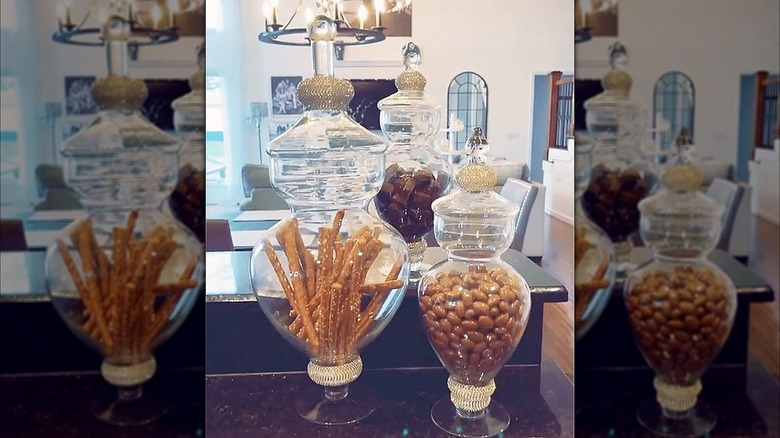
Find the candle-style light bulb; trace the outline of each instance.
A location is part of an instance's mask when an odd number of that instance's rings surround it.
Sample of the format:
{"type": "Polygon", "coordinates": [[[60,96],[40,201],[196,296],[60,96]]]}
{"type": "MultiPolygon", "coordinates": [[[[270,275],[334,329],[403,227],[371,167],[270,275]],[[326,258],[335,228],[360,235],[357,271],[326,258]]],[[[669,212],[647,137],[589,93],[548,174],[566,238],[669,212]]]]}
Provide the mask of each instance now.
{"type": "Polygon", "coordinates": [[[334,0],[334,15],[333,19],[335,20],[339,20],[340,18],[340,0],[334,0]]]}
{"type": "Polygon", "coordinates": [[[307,25],[312,23],[314,19],[314,13],[310,7],[307,7],[304,14],[307,25]]]}
{"type": "Polygon", "coordinates": [[[267,1],[263,3],[262,8],[263,13],[265,21],[265,28],[267,32],[269,29],[269,21],[271,21],[273,16],[273,12],[271,4],[267,1]]]}
{"type": "Polygon", "coordinates": [[[277,0],[269,0],[271,1],[272,13],[272,24],[277,26],[278,22],[278,7],[279,1],[277,0]]]}
{"type": "Polygon", "coordinates": [[[365,27],[365,23],[367,19],[368,15],[368,10],[365,6],[365,5],[361,4],[359,7],[358,12],[359,21],[360,25],[359,28],[364,29],[365,27]]]}
{"type": "Polygon", "coordinates": [[[588,24],[588,15],[591,11],[592,9],[592,5],[591,0],[581,0],[580,6],[581,6],[583,28],[587,28],[588,24]]]}
{"type": "Polygon", "coordinates": [[[177,0],[168,0],[167,4],[168,8],[169,27],[174,29],[175,25],[175,14],[179,12],[180,8],[179,1],[177,0]]]}
{"type": "Polygon", "coordinates": [[[66,26],[71,26],[72,24],[72,12],[73,0],[63,0],[63,2],[65,9],[65,22],[66,26]]]}
{"type": "Polygon", "coordinates": [[[65,20],[66,14],[66,7],[63,1],[59,1],[57,4],[56,8],[58,19],[58,27],[59,31],[63,31],[63,21],[65,20]]]}
{"type": "Polygon", "coordinates": [[[108,11],[105,7],[101,7],[98,12],[98,19],[101,24],[103,24],[107,22],[109,18],[109,15],[108,11]]]}
{"type": "Polygon", "coordinates": [[[374,2],[375,16],[376,27],[380,27],[382,26],[381,21],[381,14],[385,11],[385,7],[384,0],[375,0],[374,2]]]}
{"type": "Polygon", "coordinates": [[[158,4],[154,4],[153,8],[152,6],[151,14],[153,22],[153,27],[158,29],[160,21],[162,18],[162,11],[159,5],[158,4]]]}

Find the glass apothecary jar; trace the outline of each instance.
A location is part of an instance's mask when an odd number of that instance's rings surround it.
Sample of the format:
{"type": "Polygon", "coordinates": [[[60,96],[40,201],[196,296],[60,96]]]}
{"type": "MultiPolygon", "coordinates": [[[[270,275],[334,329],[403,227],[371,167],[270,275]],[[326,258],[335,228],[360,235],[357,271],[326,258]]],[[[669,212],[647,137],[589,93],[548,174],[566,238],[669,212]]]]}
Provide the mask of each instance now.
{"type": "Polygon", "coordinates": [[[346,424],[362,419],[373,411],[375,404],[359,384],[350,385],[362,372],[362,363],[359,352],[383,330],[401,303],[409,274],[408,247],[396,230],[366,212],[366,206],[384,182],[386,144],[378,137],[355,122],[347,113],[347,106],[354,94],[350,81],[333,76],[334,44],[336,24],[327,16],[318,16],[309,26],[315,75],[302,81],[296,92],[306,111],[298,122],[268,145],[271,183],[292,208],[292,217],[276,224],[255,247],[251,258],[250,273],[254,292],[262,310],[281,335],[310,358],[308,376],[320,386],[304,390],[296,399],[296,409],[302,417],[319,424],[346,424]]]}
{"type": "Polygon", "coordinates": [[[206,78],[205,67],[205,43],[198,46],[198,71],[188,80],[192,91],[173,101],[172,106],[174,113],[174,122],[177,135],[182,145],[180,156],[178,179],[176,186],[168,201],[167,206],[176,218],[196,234],[201,242],[205,242],[205,147],[206,137],[205,82],[206,78]]]}
{"type": "Polygon", "coordinates": [[[705,405],[696,401],[702,388],[700,377],[718,354],[729,336],[737,306],[736,291],[732,281],[706,257],[715,247],[719,238],[723,207],[699,191],[703,177],[696,167],[689,164],[677,164],[667,170],[663,178],[665,190],[640,202],[642,239],[654,251],[654,260],[640,267],[627,278],[624,287],[624,296],[631,327],[640,350],[656,375],[653,383],[656,390],[656,400],[649,400],[641,405],[637,414],[639,420],[646,428],[665,436],[703,436],[715,425],[715,414],[705,405]]]}
{"type": "Polygon", "coordinates": [[[627,268],[630,253],[633,246],[630,236],[639,230],[639,202],[654,191],[657,178],[652,160],[642,153],[641,146],[646,127],[646,107],[632,100],[629,95],[633,80],[625,70],[627,63],[627,53],[624,46],[617,42],[610,47],[611,71],[602,78],[602,85],[605,91],[585,102],[588,135],[595,145],[592,155],[592,167],[589,184],[582,197],[583,209],[587,216],[607,234],[615,245],[618,274],[623,275],[627,268]]]}
{"type": "Polygon", "coordinates": [[[167,407],[158,401],[142,397],[142,385],[154,375],[156,367],[153,351],[175,332],[187,316],[198,297],[203,275],[203,253],[197,238],[176,220],[160,212],[160,207],[175,185],[180,145],[177,139],[160,130],[142,116],[139,110],[148,93],[144,82],[127,76],[127,42],[131,25],[122,18],[113,16],[104,25],[103,33],[108,55],[108,76],[97,81],[91,95],[101,108],[95,119],[84,129],[62,145],[64,178],[86,208],[86,215],[70,224],[48,249],[45,262],[46,282],[52,303],[69,328],[105,358],[100,371],[106,381],[119,388],[118,393],[107,399],[96,399],[90,409],[101,420],[120,425],[144,424],[166,413],[167,407]]]}
{"type": "Polygon", "coordinates": [[[431,414],[434,423],[448,433],[459,436],[490,436],[499,434],[508,427],[510,418],[506,409],[490,399],[496,387],[493,379],[513,353],[524,332],[530,311],[531,300],[529,287],[520,274],[499,258],[509,247],[514,237],[519,207],[492,191],[497,179],[491,168],[482,162],[476,150],[476,154],[457,176],[458,191],[433,202],[435,237],[448,258],[433,266],[422,278],[419,285],[418,296],[426,332],[432,347],[450,375],[447,383],[451,394],[434,405],[431,414]]]}
{"type": "Polygon", "coordinates": [[[575,336],[577,340],[585,336],[598,319],[608,303],[615,280],[615,270],[616,259],[614,247],[608,235],[585,216],[582,206],[582,196],[589,183],[593,142],[578,134],[575,139],[575,189],[575,293],[575,336]]]}
{"type": "Polygon", "coordinates": [[[432,146],[440,125],[441,108],[424,90],[427,80],[418,69],[421,59],[419,47],[410,41],[403,49],[405,71],[395,80],[399,92],[379,101],[381,129],[391,143],[386,155],[388,167],[385,173],[385,181],[376,197],[374,205],[379,216],[397,230],[408,244],[410,252],[412,277],[418,280],[426,247],[425,237],[433,228],[432,202],[449,192],[451,166],[432,146]]]}

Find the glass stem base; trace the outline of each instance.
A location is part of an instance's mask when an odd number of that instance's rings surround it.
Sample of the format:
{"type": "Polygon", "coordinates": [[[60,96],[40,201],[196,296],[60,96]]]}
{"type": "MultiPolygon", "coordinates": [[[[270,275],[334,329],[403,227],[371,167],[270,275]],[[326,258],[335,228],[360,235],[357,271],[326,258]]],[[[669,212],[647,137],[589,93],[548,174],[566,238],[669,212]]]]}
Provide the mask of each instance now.
{"type": "Polygon", "coordinates": [[[647,400],[638,407],[637,418],[640,424],[648,430],[660,436],[667,437],[698,437],[707,435],[715,426],[717,422],[717,418],[713,410],[702,402],[698,402],[694,408],[684,412],[670,411],[661,407],[657,400],[647,400]]]}
{"type": "Polygon", "coordinates": [[[370,389],[358,382],[348,385],[343,385],[335,387],[308,386],[296,396],[295,407],[298,414],[303,418],[314,423],[324,425],[339,425],[350,424],[364,419],[374,411],[377,405],[376,397],[370,389]]]}
{"type": "Polygon", "coordinates": [[[419,241],[410,243],[407,244],[409,250],[410,262],[410,281],[415,282],[419,281],[422,277],[424,273],[422,267],[422,263],[424,258],[424,254],[427,248],[427,244],[424,239],[419,241]]]}
{"type": "Polygon", "coordinates": [[[486,409],[475,412],[464,411],[456,407],[447,396],[434,404],[431,413],[431,420],[441,429],[451,435],[462,437],[480,438],[497,436],[506,430],[510,423],[510,416],[507,410],[495,401],[491,401],[486,409]]]}
{"type": "Polygon", "coordinates": [[[90,404],[90,411],[98,419],[107,423],[120,426],[136,426],[150,423],[158,419],[167,413],[169,409],[168,404],[161,400],[154,398],[143,397],[143,390],[142,385],[128,387],[121,387],[95,399],[90,404]]]}

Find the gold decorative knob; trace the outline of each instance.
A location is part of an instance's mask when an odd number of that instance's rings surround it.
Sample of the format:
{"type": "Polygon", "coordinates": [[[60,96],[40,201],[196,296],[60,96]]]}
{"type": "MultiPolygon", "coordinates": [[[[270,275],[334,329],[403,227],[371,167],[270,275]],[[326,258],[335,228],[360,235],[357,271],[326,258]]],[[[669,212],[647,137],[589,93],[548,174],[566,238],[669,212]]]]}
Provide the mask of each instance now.
{"type": "Polygon", "coordinates": [[[305,110],[323,110],[346,111],[349,103],[354,96],[354,89],[352,85],[348,80],[331,76],[320,75],[316,75],[305,79],[298,86],[297,91],[298,99],[303,103],[305,110]]]}
{"type": "Polygon", "coordinates": [[[91,91],[92,98],[99,106],[102,110],[117,109],[140,110],[144,102],[148,96],[148,89],[146,85],[142,80],[123,76],[110,75],[110,76],[97,80],[91,91]]]}

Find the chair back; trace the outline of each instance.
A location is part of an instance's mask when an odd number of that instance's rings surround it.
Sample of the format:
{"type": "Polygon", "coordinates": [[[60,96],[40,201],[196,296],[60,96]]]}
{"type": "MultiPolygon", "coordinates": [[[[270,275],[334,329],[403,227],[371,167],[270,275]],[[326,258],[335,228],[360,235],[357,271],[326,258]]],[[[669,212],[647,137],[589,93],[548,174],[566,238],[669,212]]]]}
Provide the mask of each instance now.
{"type": "Polygon", "coordinates": [[[226,251],[234,251],[234,246],[228,221],[224,219],[208,219],[206,222],[206,243],[205,247],[207,252],[226,251]]]}
{"type": "Polygon", "coordinates": [[[270,177],[269,169],[267,165],[257,164],[245,164],[241,170],[243,190],[246,198],[252,196],[253,189],[260,188],[272,188],[270,177]]]}
{"type": "Polygon", "coordinates": [[[724,213],[721,222],[721,235],[716,248],[727,251],[730,242],[735,220],[737,215],[737,211],[744,192],[744,188],[735,182],[720,178],[714,178],[706,191],[707,196],[724,206],[724,213]]]}
{"type": "Polygon", "coordinates": [[[501,191],[500,195],[510,201],[516,203],[520,206],[520,210],[517,222],[515,236],[510,248],[522,252],[523,244],[531,212],[538,193],[538,188],[529,182],[510,177],[506,181],[501,191]]]}
{"type": "Polygon", "coordinates": [[[286,210],[290,208],[286,201],[272,188],[256,188],[251,191],[251,198],[242,204],[239,208],[243,211],[254,210],[286,210]]]}
{"type": "Polygon", "coordinates": [[[35,211],[48,210],[76,210],[83,209],[83,206],[74,193],[67,187],[60,187],[56,188],[48,188],[45,193],[44,199],[33,207],[35,211]]]}
{"type": "Polygon", "coordinates": [[[23,222],[21,220],[13,219],[4,219],[0,221],[0,251],[26,251],[28,248],[25,235],[23,222]]]}

